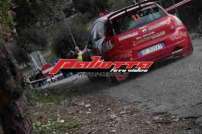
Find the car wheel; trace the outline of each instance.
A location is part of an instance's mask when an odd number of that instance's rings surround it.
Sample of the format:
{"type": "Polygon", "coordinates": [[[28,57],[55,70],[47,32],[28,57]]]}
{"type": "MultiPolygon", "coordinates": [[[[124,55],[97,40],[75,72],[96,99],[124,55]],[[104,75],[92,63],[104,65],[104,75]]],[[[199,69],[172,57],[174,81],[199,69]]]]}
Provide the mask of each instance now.
{"type": "Polygon", "coordinates": [[[129,73],[114,73],[114,75],[112,79],[113,82],[121,82],[127,80],[128,76],[129,78],[129,73]]]}
{"type": "Polygon", "coordinates": [[[94,82],[105,81],[106,79],[106,77],[96,76],[92,76],[87,74],[88,79],[92,82],[94,82]]]}

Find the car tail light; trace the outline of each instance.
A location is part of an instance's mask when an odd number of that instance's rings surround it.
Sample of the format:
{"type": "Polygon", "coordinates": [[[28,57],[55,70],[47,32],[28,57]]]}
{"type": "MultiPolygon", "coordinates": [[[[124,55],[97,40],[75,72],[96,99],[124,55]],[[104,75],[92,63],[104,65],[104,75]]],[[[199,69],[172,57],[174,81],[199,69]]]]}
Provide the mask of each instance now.
{"type": "Polygon", "coordinates": [[[182,21],[177,17],[175,16],[173,16],[171,20],[172,24],[173,24],[171,28],[173,29],[177,29],[176,28],[183,25],[182,21]]]}

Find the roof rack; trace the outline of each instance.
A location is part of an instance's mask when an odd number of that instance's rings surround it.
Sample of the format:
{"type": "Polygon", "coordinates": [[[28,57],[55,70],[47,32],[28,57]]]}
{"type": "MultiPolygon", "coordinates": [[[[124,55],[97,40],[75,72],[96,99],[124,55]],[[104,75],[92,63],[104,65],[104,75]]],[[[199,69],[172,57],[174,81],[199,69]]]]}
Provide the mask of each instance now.
{"type": "Polygon", "coordinates": [[[110,19],[114,16],[120,13],[125,11],[125,13],[126,13],[128,9],[138,6],[141,7],[142,4],[145,4],[150,2],[154,2],[156,0],[152,1],[154,0],[144,0],[141,2],[135,3],[127,7],[114,12],[115,13],[113,13],[108,17],[108,21],[110,19]]]}

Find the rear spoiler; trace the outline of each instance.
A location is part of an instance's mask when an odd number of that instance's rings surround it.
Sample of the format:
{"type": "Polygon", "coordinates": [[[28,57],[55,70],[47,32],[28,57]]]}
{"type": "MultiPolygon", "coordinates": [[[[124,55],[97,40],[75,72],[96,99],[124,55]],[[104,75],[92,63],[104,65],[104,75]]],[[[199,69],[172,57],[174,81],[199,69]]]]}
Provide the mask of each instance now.
{"type": "Polygon", "coordinates": [[[139,7],[137,6],[141,7],[142,3],[143,4],[154,2],[153,0],[144,0],[144,1],[132,4],[132,5],[125,8],[119,10],[111,14],[108,18],[108,20],[109,20],[114,16],[120,13],[125,11],[126,13],[127,11],[127,10],[134,7],[139,7]]]}
{"type": "Polygon", "coordinates": [[[167,12],[169,12],[179,7],[188,3],[192,1],[193,0],[184,0],[180,2],[167,8],[166,9],[167,12]]]}
{"type": "MultiPolygon", "coordinates": [[[[144,0],[144,1],[136,3],[135,3],[132,5],[125,8],[119,10],[111,14],[108,18],[109,21],[113,16],[114,16],[120,13],[125,11],[126,13],[128,9],[138,6],[141,7],[142,4],[151,3],[152,2],[156,2],[156,0],[144,0]]],[[[193,0],[184,0],[180,2],[167,8],[166,9],[167,12],[173,11],[175,9],[192,1],[193,0]]]]}

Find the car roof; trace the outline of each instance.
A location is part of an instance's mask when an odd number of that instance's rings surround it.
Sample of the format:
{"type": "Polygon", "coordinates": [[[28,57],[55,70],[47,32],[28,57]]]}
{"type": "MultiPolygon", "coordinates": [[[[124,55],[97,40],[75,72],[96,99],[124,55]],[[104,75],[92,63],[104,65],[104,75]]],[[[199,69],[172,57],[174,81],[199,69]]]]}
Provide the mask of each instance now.
{"type": "Polygon", "coordinates": [[[109,16],[110,16],[115,12],[112,12],[108,13],[108,14],[98,18],[98,19],[95,20],[97,21],[104,22],[108,20],[109,16]]]}
{"type": "Polygon", "coordinates": [[[119,17],[117,16],[124,14],[122,12],[129,10],[134,8],[134,9],[138,7],[143,6],[143,7],[146,6],[154,4],[156,4],[156,2],[146,2],[144,3],[136,4],[123,8],[122,9],[111,12],[108,14],[98,18],[98,20],[97,18],[95,22],[105,22],[110,18],[114,16],[119,17]]]}

